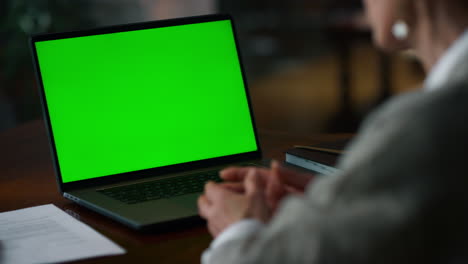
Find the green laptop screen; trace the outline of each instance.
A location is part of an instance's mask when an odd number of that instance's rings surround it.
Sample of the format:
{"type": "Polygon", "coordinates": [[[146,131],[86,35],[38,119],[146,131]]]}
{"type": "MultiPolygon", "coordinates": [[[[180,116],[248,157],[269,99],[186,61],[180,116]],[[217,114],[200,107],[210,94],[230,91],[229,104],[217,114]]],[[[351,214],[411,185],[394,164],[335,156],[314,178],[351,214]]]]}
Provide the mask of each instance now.
{"type": "Polygon", "coordinates": [[[231,23],[229,20],[200,23],[71,38],[35,42],[38,62],[62,179],[64,183],[175,164],[255,151],[259,148],[256,141],[231,23]]]}

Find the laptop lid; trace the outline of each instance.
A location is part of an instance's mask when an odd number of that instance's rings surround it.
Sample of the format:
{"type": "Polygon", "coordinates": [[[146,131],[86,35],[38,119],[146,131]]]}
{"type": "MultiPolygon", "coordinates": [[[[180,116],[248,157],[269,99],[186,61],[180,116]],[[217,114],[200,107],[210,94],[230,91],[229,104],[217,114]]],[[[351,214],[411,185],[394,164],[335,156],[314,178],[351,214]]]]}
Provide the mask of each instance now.
{"type": "Polygon", "coordinates": [[[257,158],[261,155],[245,79],[231,17],[226,15],[205,16],[116,26],[75,32],[41,35],[31,37],[31,43],[45,119],[47,126],[57,178],[61,191],[159,175],[174,172],[257,158]]]}

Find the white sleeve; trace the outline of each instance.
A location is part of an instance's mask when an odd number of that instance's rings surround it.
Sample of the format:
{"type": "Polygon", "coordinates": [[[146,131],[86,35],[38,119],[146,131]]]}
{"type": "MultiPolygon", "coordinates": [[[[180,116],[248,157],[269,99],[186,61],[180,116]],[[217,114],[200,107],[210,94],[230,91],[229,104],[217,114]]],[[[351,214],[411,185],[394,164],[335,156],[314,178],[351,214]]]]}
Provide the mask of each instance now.
{"type": "Polygon", "coordinates": [[[213,251],[220,247],[228,242],[236,240],[243,240],[248,236],[260,230],[264,227],[264,224],[257,220],[253,219],[244,219],[230,226],[220,234],[219,234],[217,238],[213,240],[209,248],[204,251],[202,255],[201,262],[203,264],[209,264],[211,263],[210,259],[213,251]]]}

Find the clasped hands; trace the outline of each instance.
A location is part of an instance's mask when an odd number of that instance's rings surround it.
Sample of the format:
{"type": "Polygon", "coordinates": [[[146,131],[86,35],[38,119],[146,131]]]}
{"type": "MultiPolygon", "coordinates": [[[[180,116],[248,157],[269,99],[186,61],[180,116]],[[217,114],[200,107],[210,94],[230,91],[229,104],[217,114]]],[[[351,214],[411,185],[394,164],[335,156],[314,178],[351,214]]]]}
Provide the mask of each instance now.
{"type": "Polygon", "coordinates": [[[307,173],[302,173],[282,167],[277,161],[273,161],[270,169],[255,167],[232,167],[225,169],[220,172],[220,177],[225,181],[221,183],[208,182],[205,186],[204,193],[198,198],[198,207],[200,216],[207,220],[209,232],[216,237],[224,230],[231,225],[243,219],[256,219],[262,222],[267,223],[274,214],[281,200],[288,195],[293,194],[302,194],[314,175],[307,173]]]}

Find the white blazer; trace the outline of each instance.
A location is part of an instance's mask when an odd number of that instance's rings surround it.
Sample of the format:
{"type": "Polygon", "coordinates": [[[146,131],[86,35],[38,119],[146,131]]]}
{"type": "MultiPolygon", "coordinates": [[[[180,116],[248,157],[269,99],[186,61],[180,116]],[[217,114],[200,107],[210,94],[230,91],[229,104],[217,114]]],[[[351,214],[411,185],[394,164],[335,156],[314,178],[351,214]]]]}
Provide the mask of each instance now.
{"type": "Polygon", "coordinates": [[[458,44],[459,54],[457,60],[444,75],[443,81],[436,81],[430,91],[422,90],[395,97],[369,116],[364,123],[357,136],[347,149],[348,154],[338,163],[342,173],[332,176],[322,176],[310,185],[304,197],[290,197],[286,199],[275,217],[269,225],[240,239],[225,242],[210,253],[210,263],[279,263],[345,263],[349,264],[376,263],[468,263],[468,43],[458,44]]]}

